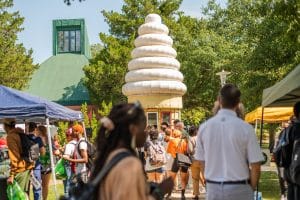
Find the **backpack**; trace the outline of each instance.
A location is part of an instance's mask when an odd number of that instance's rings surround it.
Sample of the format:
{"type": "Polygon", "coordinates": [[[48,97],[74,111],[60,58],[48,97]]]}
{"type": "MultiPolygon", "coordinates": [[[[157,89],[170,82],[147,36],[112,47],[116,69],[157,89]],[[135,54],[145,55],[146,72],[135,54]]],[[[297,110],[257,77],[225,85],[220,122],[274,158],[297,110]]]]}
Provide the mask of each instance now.
{"type": "Polygon", "coordinates": [[[158,142],[154,144],[152,141],[149,141],[150,146],[149,147],[149,161],[151,166],[159,167],[160,166],[164,165],[166,162],[166,153],[164,147],[158,142]]]}
{"type": "Polygon", "coordinates": [[[289,133],[291,128],[289,127],[288,127],[284,129],[280,135],[278,142],[276,146],[273,151],[274,158],[277,166],[280,167],[288,168],[290,164],[291,160],[291,152],[289,152],[289,147],[288,149],[289,143],[289,133]]]}
{"type": "Polygon", "coordinates": [[[40,153],[39,149],[39,145],[32,140],[29,136],[23,133],[19,133],[19,134],[21,141],[22,151],[21,156],[26,162],[31,163],[32,163],[39,159],[40,153]]]}
{"type": "Polygon", "coordinates": [[[291,162],[289,168],[289,175],[290,181],[298,185],[300,185],[300,139],[296,140],[295,139],[293,146],[293,150],[291,162]]]}
{"type": "Polygon", "coordinates": [[[80,155],[80,148],[79,150],[80,143],[84,141],[85,142],[87,143],[87,147],[88,163],[87,162],[86,166],[90,171],[92,168],[94,159],[96,154],[96,150],[94,145],[85,139],[84,140],[80,140],[77,144],[77,150],[80,155]]]}
{"type": "Polygon", "coordinates": [[[93,180],[88,182],[89,183],[80,182],[76,185],[70,188],[68,197],[62,197],[59,199],[66,200],[84,200],[88,199],[93,200],[98,198],[97,196],[99,185],[103,181],[110,171],[118,162],[127,157],[133,156],[132,155],[132,154],[128,152],[120,152],[111,159],[111,161],[104,165],[102,169],[96,176],[93,180]]]}

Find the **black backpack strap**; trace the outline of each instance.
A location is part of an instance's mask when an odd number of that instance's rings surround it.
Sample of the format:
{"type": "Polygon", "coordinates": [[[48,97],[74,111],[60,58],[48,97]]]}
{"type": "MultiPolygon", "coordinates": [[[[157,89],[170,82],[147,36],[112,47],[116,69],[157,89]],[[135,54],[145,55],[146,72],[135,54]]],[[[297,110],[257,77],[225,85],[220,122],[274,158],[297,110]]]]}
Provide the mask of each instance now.
{"type": "MultiPolygon", "coordinates": [[[[83,143],[83,141],[87,143],[87,141],[85,140],[81,140],[76,144],[75,148],[77,145],[77,150],[81,158],[82,156],[80,150],[80,145],[82,141],[83,143]]],[[[88,152],[88,148],[87,146],[87,150],[88,152]]]]}
{"type": "Polygon", "coordinates": [[[132,154],[128,152],[120,152],[111,159],[111,161],[107,163],[93,180],[89,183],[88,184],[87,190],[85,190],[81,196],[81,197],[78,198],[78,200],[84,200],[89,199],[92,193],[93,195],[96,188],[97,190],[97,188],[101,182],[106,176],[113,167],[120,161],[124,158],[127,157],[132,156],[132,154]]]}

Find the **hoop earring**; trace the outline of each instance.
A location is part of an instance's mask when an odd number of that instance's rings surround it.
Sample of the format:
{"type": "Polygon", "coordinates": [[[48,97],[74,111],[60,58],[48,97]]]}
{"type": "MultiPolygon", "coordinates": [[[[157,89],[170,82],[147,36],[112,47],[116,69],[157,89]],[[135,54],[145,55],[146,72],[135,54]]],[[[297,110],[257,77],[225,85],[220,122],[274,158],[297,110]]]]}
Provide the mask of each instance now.
{"type": "Polygon", "coordinates": [[[131,147],[134,151],[136,147],[136,135],[134,135],[133,137],[132,135],[131,143],[131,147]]]}

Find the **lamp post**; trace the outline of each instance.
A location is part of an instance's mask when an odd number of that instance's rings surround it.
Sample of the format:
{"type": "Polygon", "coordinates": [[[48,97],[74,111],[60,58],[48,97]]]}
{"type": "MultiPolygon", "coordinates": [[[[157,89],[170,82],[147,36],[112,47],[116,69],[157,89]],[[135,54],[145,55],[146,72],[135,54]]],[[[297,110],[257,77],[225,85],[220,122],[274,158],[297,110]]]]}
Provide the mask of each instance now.
{"type": "Polygon", "coordinates": [[[229,76],[230,72],[228,72],[223,69],[221,72],[216,73],[216,75],[220,76],[221,84],[222,88],[226,83],[226,79],[228,74],[229,76]]]}

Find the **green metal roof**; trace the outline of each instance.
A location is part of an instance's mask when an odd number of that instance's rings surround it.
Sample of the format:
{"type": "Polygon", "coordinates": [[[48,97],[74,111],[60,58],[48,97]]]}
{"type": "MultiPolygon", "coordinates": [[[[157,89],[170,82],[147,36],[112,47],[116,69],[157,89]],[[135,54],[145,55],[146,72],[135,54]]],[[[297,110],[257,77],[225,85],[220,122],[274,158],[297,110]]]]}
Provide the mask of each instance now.
{"type": "Polygon", "coordinates": [[[90,103],[89,99],[88,90],[84,87],[82,79],[84,76],[83,67],[89,64],[88,58],[84,55],[76,54],[65,53],[67,54],[59,54],[51,57],[41,64],[38,70],[34,74],[29,84],[29,88],[25,91],[31,94],[39,96],[66,106],[76,105],[80,105],[85,102],[90,103]]]}

